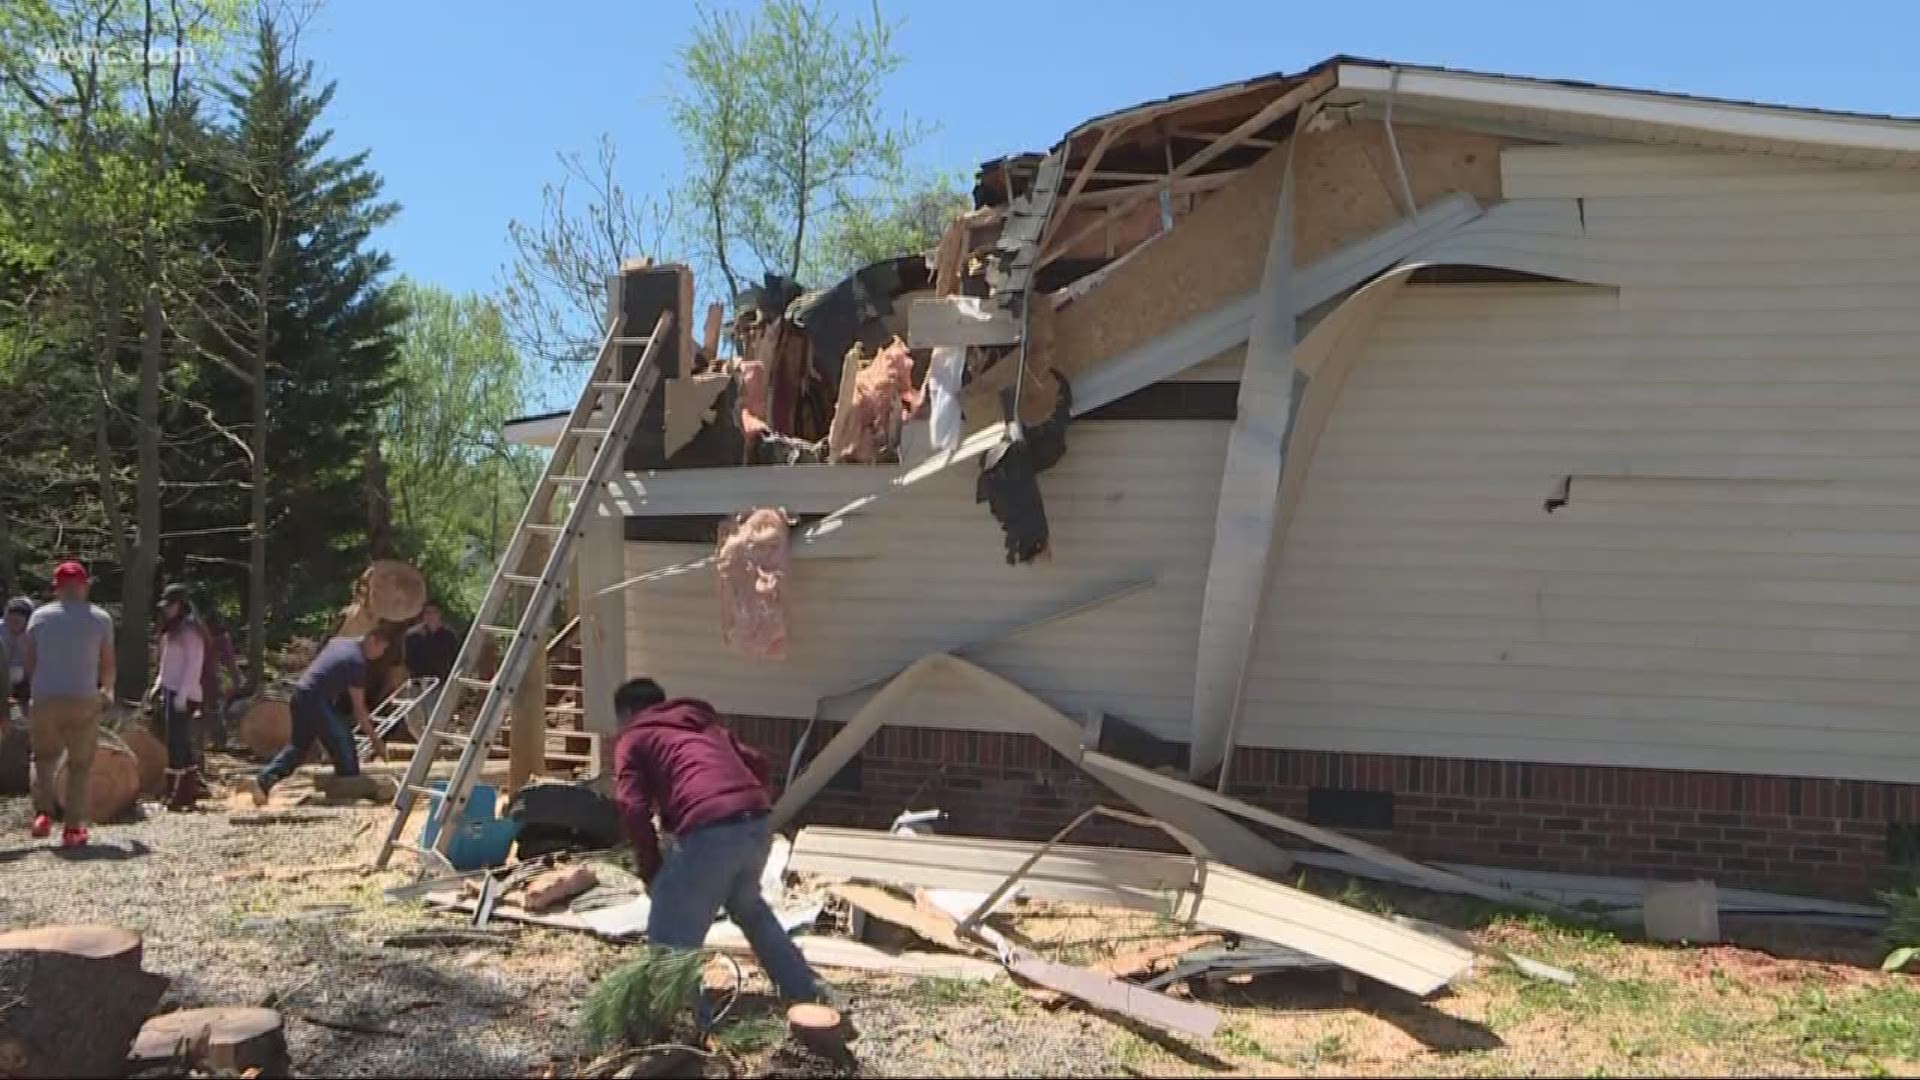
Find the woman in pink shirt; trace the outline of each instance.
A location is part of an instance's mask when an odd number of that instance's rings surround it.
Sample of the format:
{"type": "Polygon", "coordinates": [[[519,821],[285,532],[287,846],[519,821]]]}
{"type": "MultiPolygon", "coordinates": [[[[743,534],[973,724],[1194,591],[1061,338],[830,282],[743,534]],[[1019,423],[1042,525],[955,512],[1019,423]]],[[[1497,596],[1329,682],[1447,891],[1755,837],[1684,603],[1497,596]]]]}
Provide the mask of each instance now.
{"type": "Polygon", "coordinates": [[[159,673],[150,697],[157,698],[165,731],[168,756],[167,781],[167,806],[169,810],[191,810],[204,793],[195,763],[192,730],[194,712],[202,698],[202,676],[207,638],[194,615],[187,586],[174,584],[166,587],[159,606],[159,673]]]}

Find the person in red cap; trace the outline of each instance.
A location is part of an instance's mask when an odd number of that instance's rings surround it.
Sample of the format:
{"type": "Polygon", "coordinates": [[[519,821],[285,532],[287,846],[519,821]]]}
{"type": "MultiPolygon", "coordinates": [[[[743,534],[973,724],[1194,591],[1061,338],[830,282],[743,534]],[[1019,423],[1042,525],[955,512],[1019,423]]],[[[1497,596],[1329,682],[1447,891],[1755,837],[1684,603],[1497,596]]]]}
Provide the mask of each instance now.
{"type": "Polygon", "coordinates": [[[63,818],[62,847],[79,847],[87,844],[88,789],[104,702],[109,699],[116,674],[112,617],[88,601],[89,577],[84,565],[70,561],[61,563],[54,572],[55,599],[32,613],[27,630],[26,675],[34,691],[29,711],[32,756],[34,764],[33,796],[36,812],[31,835],[41,838],[50,835],[56,767],[64,753],[67,763],[68,779],[63,818]]]}

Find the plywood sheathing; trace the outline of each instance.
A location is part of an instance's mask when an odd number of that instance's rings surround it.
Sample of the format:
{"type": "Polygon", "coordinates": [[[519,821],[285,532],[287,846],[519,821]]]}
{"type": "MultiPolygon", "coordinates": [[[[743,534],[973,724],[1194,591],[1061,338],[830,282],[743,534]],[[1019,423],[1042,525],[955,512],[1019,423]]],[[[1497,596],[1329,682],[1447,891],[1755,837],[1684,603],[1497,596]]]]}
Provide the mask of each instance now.
{"type": "MultiPolygon", "coordinates": [[[[1267,154],[1232,184],[1213,194],[1150,248],[1116,269],[1095,291],[1055,312],[1045,303],[1033,307],[1026,397],[1044,396],[1050,367],[1068,378],[1196,316],[1215,309],[1258,288],[1267,232],[1248,223],[1272,221],[1285,164],[1284,149],[1267,154]]],[[[1360,120],[1304,135],[1296,156],[1295,265],[1303,266],[1381,229],[1406,215],[1384,127],[1379,121],[1360,120]]],[[[1422,208],[1449,193],[1465,192],[1487,207],[1501,200],[1500,150],[1521,140],[1441,128],[1396,124],[1394,130],[1415,198],[1422,208]]],[[[996,391],[1013,383],[1014,372],[996,366],[969,385],[965,406],[969,431],[1000,419],[996,391]]]]}

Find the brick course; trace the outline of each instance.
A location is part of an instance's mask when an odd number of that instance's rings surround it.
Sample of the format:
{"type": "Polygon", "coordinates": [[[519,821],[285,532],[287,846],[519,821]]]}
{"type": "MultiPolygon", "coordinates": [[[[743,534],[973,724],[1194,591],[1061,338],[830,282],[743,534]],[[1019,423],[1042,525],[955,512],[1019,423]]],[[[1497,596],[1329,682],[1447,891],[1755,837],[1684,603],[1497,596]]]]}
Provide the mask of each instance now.
{"type": "MultiPolygon", "coordinates": [[[[1858,898],[1893,879],[1886,842],[1889,823],[1920,823],[1920,785],[1628,768],[1592,767],[1240,747],[1234,754],[1229,794],[1290,816],[1305,818],[1308,789],[1322,787],[1394,792],[1393,830],[1345,830],[1415,858],[1628,877],[1709,878],[1722,884],[1858,898]]],[[[862,751],[859,791],[825,791],[802,813],[805,821],[882,829],[903,809],[943,808],[957,833],[1028,839],[1047,838],[1091,804],[1125,804],[1032,736],[890,726],[880,730],[862,751]]],[[[745,716],[732,721],[737,732],[784,764],[806,722],[745,716]]],[[[1164,837],[1113,822],[1094,821],[1075,839],[1165,847],[1164,837]]],[[[842,725],[822,722],[812,744],[821,747],[842,725]]]]}

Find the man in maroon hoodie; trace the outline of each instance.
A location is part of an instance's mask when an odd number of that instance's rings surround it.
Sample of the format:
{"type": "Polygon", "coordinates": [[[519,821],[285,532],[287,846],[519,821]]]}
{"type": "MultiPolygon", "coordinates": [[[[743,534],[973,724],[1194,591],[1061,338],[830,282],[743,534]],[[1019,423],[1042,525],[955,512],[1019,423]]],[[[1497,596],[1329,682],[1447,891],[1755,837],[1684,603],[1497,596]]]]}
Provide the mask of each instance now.
{"type": "Polygon", "coordinates": [[[628,681],[615,692],[615,709],[622,722],[615,755],[616,800],[651,900],[647,935],[651,945],[682,950],[700,949],[719,909],[723,908],[745,936],[779,992],[790,999],[812,1000],[819,994],[819,981],[761,894],[760,878],[770,850],[768,769],[763,756],[734,737],[708,703],[691,699],[668,699],[657,683],[645,678],[628,681]],[[674,850],[663,859],[653,820],[657,812],[662,826],[676,838],[674,850]]]}

